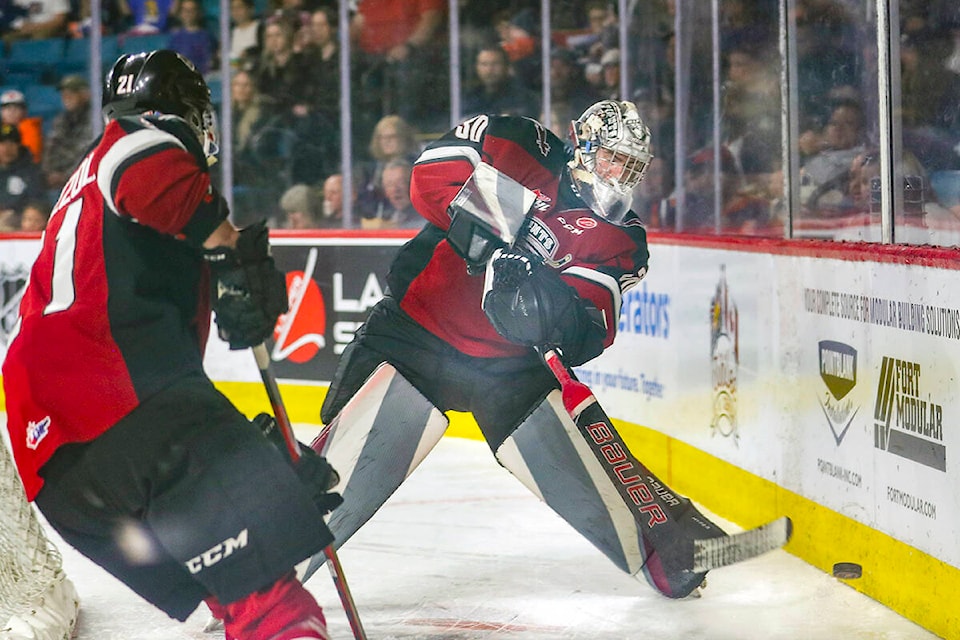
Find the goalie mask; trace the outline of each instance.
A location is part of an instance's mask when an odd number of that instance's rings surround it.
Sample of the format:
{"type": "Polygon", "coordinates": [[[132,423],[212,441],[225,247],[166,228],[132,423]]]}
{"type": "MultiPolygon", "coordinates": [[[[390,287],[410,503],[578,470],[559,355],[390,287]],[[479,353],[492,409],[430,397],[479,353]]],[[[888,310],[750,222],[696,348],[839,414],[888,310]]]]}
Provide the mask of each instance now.
{"type": "Polygon", "coordinates": [[[604,100],[591,106],[571,125],[571,136],[574,146],[574,157],[568,165],[574,191],[598,215],[615,224],[621,223],[630,209],[633,189],[642,181],[652,156],[650,149],[650,133],[632,102],[604,100]]]}
{"type": "Polygon", "coordinates": [[[188,59],[171,50],[157,50],[149,52],[122,55],[114,64],[107,76],[102,104],[102,110],[105,122],[119,117],[153,112],[178,116],[187,122],[199,140],[209,164],[213,164],[219,150],[216,115],[210,100],[210,91],[202,76],[188,59]]]}

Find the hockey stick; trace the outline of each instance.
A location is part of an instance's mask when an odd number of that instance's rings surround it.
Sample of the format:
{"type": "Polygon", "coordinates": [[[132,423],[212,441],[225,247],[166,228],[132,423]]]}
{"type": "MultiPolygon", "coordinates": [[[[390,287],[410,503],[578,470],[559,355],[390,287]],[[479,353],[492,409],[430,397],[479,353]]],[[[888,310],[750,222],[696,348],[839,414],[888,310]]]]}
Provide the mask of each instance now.
{"type": "MultiPolygon", "coordinates": [[[[252,348],[257,365],[278,425],[291,458],[296,463],[301,456],[300,445],[296,439],[275,378],[270,365],[270,358],[266,345],[262,343],[252,348]]],[[[355,640],[366,640],[366,635],[337,554],[332,544],[324,547],[324,554],[327,559],[326,563],[336,588],[355,640]]]]}
{"type": "Polygon", "coordinates": [[[727,534],[705,516],[687,499],[673,492],[632,455],[588,386],[574,378],[554,349],[537,349],[543,360],[560,384],[564,407],[625,502],[632,510],[648,552],[643,570],[648,580],[665,595],[676,598],[686,596],[700,585],[707,571],[745,560],[783,546],[792,535],[792,523],[788,517],[782,517],[756,528],[733,534],[727,534]],[[651,561],[651,554],[657,558],[651,561]]]}

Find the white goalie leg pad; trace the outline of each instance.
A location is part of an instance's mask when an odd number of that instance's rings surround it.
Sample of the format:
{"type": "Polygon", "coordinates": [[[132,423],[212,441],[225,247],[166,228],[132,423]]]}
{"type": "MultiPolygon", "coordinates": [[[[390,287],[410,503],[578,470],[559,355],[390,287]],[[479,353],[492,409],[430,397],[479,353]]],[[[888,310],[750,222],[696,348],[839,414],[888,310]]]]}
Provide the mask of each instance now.
{"type": "MultiPolygon", "coordinates": [[[[338,548],[356,532],[388,499],[440,440],[449,423],[448,418],[388,363],[383,363],[371,374],[358,391],[310,446],[326,458],[341,478],[334,490],[341,493],[345,502],[331,513],[328,524],[335,537],[334,547],[338,548]]],[[[300,572],[302,580],[307,579],[326,559],[320,552],[300,572]]]]}
{"type": "Polygon", "coordinates": [[[24,613],[15,615],[0,626],[0,638],[7,640],[70,640],[77,621],[79,608],[79,599],[73,584],[61,571],[50,587],[33,602],[28,605],[24,613]]]}
{"type": "Polygon", "coordinates": [[[505,441],[496,452],[497,460],[527,487],[616,564],[622,570],[632,575],[643,569],[646,554],[637,521],[576,425],[564,409],[560,391],[555,389],[505,441]]]}

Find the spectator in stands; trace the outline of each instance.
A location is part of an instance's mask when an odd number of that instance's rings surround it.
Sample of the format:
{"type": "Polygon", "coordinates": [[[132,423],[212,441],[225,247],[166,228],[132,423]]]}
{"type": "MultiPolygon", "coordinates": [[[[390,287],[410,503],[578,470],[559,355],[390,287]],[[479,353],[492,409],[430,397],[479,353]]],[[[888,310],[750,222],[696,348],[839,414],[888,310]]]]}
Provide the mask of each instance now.
{"type": "MultiPolygon", "coordinates": [[[[956,222],[954,214],[940,203],[930,184],[927,172],[915,155],[908,151],[903,151],[900,166],[903,182],[902,192],[903,206],[902,210],[894,212],[896,216],[927,216],[928,220],[938,219],[956,222]]],[[[879,215],[881,211],[881,198],[880,153],[878,148],[869,148],[854,158],[851,164],[844,205],[849,213],[868,213],[879,215]]]]}
{"type": "MultiPolygon", "coordinates": [[[[753,147],[767,146],[779,152],[781,135],[780,90],[778,75],[768,61],[773,58],[769,49],[751,40],[731,40],[726,54],[726,66],[722,97],[722,129],[723,143],[732,153],[738,169],[744,174],[742,151],[747,139],[753,147]]],[[[743,37],[752,32],[744,26],[743,37]]]]}
{"type": "Polygon", "coordinates": [[[20,133],[22,144],[29,149],[35,162],[39,163],[42,157],[43,143],[43,126],[42,119],[38,116],[29,116],[25,97],[23,93],[13,88],[0,94],[0,124],[9,124],[17,127],[20,133]]]}
{"type": "Polygon", "coordinates": [[[162,33],[167,33],[172,19],[176,19],[179,0],[118,0],[120,4],[120,11],[125,17],[130,26],[125,33],[131,35],[140,35],[162,33]]]}
{"type": "Polygon", "coordinates": [[[808,159],[803,165],[800,172],[801,182],[800,191],[801,205],[807,212],[822,215],[828,215],[834,211],[841,201],[849,179],[849,172],[852,161],[864,151],[865,135],[865,125],[863,109],[858,101],[850,100],[842,100],[834,107],[824,133],[823,150],[808,159]]]}
{"type": "Polygon", "coordinates": [[[947,69],[940,51],[942,35],[928,31],[915,34],[902,34],[900,42],[901,79],[901,104],[902,126],[912,128],[936,128],[946,130],[960,125],[956,107],[960,102],[960,77],[947,69]]]}
{"type": "Polygon", "coordinates": [[[58,83],[63,109],[53,120],[49,133],[46,138],[43,159],[41,164],[48,188],[58,190],[63,186],[93,138],[89,83],[83,75],[67,75],[58,83]]]}
{"type": "Polygon", "coordinates": [[[283,113],[288,125],[292,125],[292,119],[307,116],[314,97],[314,87],[307,61],[302,53],[296,52],[293,47],[296,20],[289,14],[279,13],[272,16],[267,20],[264,31],[264,47],[257,73],[257,87],[264,99],[271,102],[277,111],[283,113]]]}
{"type": "Polygon", "coordinates": [[[609,0],[590,0],[583,5],[583,16],[582,21],[585,25],[585,32],[573,35],[567,39],[567,46],[571,47],[577,54],[578,58],[584,63],[591,62],[598,63],[603,55],[607,50],[618,46],[617,18],[611,7],[609,0]]]}
{"type": "Polygon", "coordinates": [[[6,227],[19,228],[19,217],[24,207],[31,201],[44,201],[47,197],[40,169],[26,148],[22,146],[19,130],[14,125],[2,124],[0,128],[0,219],[4,220],[6,227]]]}
{"type": "Polygon", "coordinates": [[[638,215],[646,227],[655,229],[663,227],[661,207],[665,207],[671,189],[666,180],[665,163],[662,158],[655,156],[649,162],[644,179],[634,191],[633,201],[631,207],[638,215]]]}
{"type": "MultiPolygon", "coordinates": [[[[570,122],[577,118],[591,105],[600,99],[598,95],[586,81],[583,68],[578,60],[575,52],[568,48],[555,47],[551,55],[550,78],[551,102],[551,130],[562,139],[569,135],[570,122]]],[[[648,115],[641,111],[644,120],[648,122],[648,115]]]]}
{"type": "Polygon", "coordinates": [[[542,85],[542,77],[539,50],[539,22],[535,11],[529,7],[525,7],[514,13],[503,13],[501,18],[494,23],[500,38],[500,44],[508,56],[510,65],[518,79],[528,86],[538,90],[542,85]]]}
{"type": "Polygon", "coordinates": [[[218,67],[217,60],[218,45],[214,37],[206,28],[203,10],[200,0],[181,0],[177,14],[180,25],[170,31],[167,43],[168,48],[179,53],[192,62],[200,73],[204,75],[218,67]]]}
{"type": "Polygon", "coordinates": [[[270,16],[266,23],[264,49],[257,75],[257,86],[264,98],[282,118],[278,124],[290,131],[292,142],[292,183],[317,184],[322,177],[331,173],[330,166],[339,156],[339,125],[321,118],[316,107],[318,90],[317,79],[309,54],[305,51],[295,51],[293,47],[294,32],[300,23],[300,14],[283,11],[270,16]]]}
{"type": "MultiPolygon", "coordinates": [[[[686,189],[685,198],[685,207],[682,230],[689,232],[713,233],[719,228],[722,232],[753,234],[763,229],[769,218],[769,201],[744,189],[743,182],[730,151],[724,146],[720,150],[721,210],[717,216],[715,205],[715,192],[714,149],[712,145],[698,150],[688,157],[684,184],[686,189]]],[[[654,212],[663,227],[676,228],[676,196],[672,195],[654,212]]]]}
{"type": "Polygon", "coordinates": [[[861,67],[855,63],[859,58],[851,43],[859,41],[856,23],[847,7],[837,0],[797,0],[796,13],[798,94],[801,115],[824,122],[830,118],[830,108],[829,93],[838,87],[860,87],[859,73],[861,67]]]}
{"type": "Polygon", "coordinates": [[[50,205],[45,201],[28,201],[22,209],[20,217],[20,231],[29,232],[40,232],[45,230],[48,220],[50,212],[50,205]]]}
{"type": "MultiPolygon", "coordinates": [[[[931,171],[960,169],[960,105],[960,76],[947,69],[944,62],[947,51],[948,34],[924,30],[916,33],[904,33],[901,37],[900,53],[901,69],[901,119],[904,147],[914,152],[926,167],[931,171]]],[[[960,20],[960,7],[956,13],[960,20]]]]}
{"type": "Polygon", "coordinates": [[[234,158],[234,171],[235,181],[240,184],[247,184],[263,177],[258,164],[257,151],[255,147],[256,136],[271,119],[270,109],[266,106],[256,86],[251,72],[246,70],[238,70],[231,76],[232,123],[232,142],[234,158]]]}
{"type": "MultiPolygon", "coordinates": [[[[322,215],[319,226],[325,228],[345,228],[343,213],[344,202],[343,197],[343,174],[337,173],[329,176],[323,181],[323,192],[322,215]]],[[[351,216],[354,221],[363,218],[363,212],[358,209],[358,201],[359,189],[355,177],[352,181],[352,189],[351,216]]],[[[359,226],[354,222],[351,227],[359,226]]]]}
{"type": "MultiPolygon", "coordinates": [[[[360,102],[357,106],[361,116],[367,112],[372,122],[386,114],[395,113],[424,130],[447,115],[445,94],[430,89],[447,84],[445,59],[447,42],[443,36],[448,2],[444,0],[382,0],[360,2],[351,21],[350,36],[358,56],[356,69],[361,79],[358,95],[360,102]]],[[[370,129],[361,121],[361,131],[370,129]]]]}
{"type": "MultiPolygon", "coordinates": [[[[90,36],[93,23],[91,12],[91,0],[71,0],[71,7],[73,7],[68,25],[68,37],[75,39],[82,39],[90,36]]],[[[100,6],[100,26],[102,34],[116,34],[124,31],[128,28],[127,17],[121,13],[120,0],[102,0],[100,6]]]]}
{"type": "Polygon", "coordinates": [[[284,193],[280,201],[280,206],[285,218],[281,221],[284,228],[297,230],[312,229],[317,227],[320,199],[319,195],[314,187],[304,184],[295,184],[284,193]]]}
{"type": "Polygon", "coordinates": [[[68,0],[12,0],[5,4],[3,9],[4,13],[8,12],[16,16],[9,24],[9,28],[3,35],[4,42],[8,45],[13,41],[30,39],[37,40],[67,36],[70,11],[70,4],[68,0]]]}
{"type": "Polygon", "coordinates": [[[777,21],[771,17],[777,15],[777,0],[725,0],[719,5],[720,33],[722,50],[727,51],[733,43],[751,42],[759,48],[765,48],[776,43],[777,31],[777,21]]]}
{"type": "Polygon", "coordinates": [[[600,63],[602,71],[600,93],[601,99],[620,100],[621,86],[620,88],[621,68],[620,50],[617,48],[613,48],[606,51],[601,58],[600,63]]]}
{"type": "Polygon", "coordinates": [[[313,11],[310,18],[310,27],[312,34],[312,40],[305,53],[313,69],[313,76],[315,84],[315,109],[318,114],[333,126],[339,126],[340,114],[340,67],[337,25],[337,16],[332,9],[325,7],[313,11]]]}
{"type": "Polygon", "coordinates": [[[263,212],[274,208],[285,186],[276,177],[286,169],[286,159],[278,156],[277,150],[263,134],[279,117],[273,115],[258,92],[251,71],[240,69],[231,76],[232,129],[234,192],[233,222],[240,228],[263,216],[263,212]]]}
{"type": "Polygon", "coordinates": [[[527,83],[514,75],[511,69],[508,54],[498,43],[491,43],[481,48],[476,55],[475,64],[476,80],[463,95],[463,117],[467,118],[483,113],[490,114],[535,117],[539,112],[540,99],[538,94],[529,89],[527,83]]]}
{"type": "Polygon", "coordinates": [[[382,229],[386,228],[419,229],[423,226],[424,220],[412,205],[410,198],[410,182],[413,163],[400,159],[388,161],[383,169],[382,178],[384,197],[371,218],[361,218],[361,227],[365,229],[382,229]]]}
{"type": "Polygon", "coordinates": [[[398,115],[389,115],[380,119],[375,126],[368,149],[371,161],[361,172],[363,188],[360,195],[361,207],[368,211],[374,211],[385,196],[382,183],[382,172],[387,163],[393,160],[404,160],[412,163],[420,153],[420,146],[416,139],[416,131],[408,122],[398,115]]]}
{"type": "Polygon", "coordinates": [[[642,86],[635,89],[632,96],[633,101],[651,132],[652,150],[655,155],[663,160],[662,168],[664,187],[666,191],[672,190],[674,183],[675,161],[675,129],[674,124],[675,116],[673,104],[669,102],[669,98],[664,96],[665,92],[664,87],[658,85],[653,88],[642,86]]]}
{"type": "Polygon", "coordinates": [[[231,0],[230,8],[232,21],[230,45],[230,61],[233,69],[238,70],[254,63],[261,53],[263,42],[263,23],[256,15],[255,0],[231,0]]]}

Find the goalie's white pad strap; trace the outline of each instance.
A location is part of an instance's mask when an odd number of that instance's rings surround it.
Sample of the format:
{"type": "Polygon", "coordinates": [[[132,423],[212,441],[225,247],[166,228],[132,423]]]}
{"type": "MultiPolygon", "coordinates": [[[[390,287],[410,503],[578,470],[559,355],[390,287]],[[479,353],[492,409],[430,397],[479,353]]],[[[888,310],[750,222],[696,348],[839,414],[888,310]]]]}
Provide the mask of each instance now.
{"type": "MultiPolygon", "coordinates": [[[[342,494],[345,502],[331,513],[328,524],[335,537],[334,545],[338,548],[376,512],[440,440],[448,425],[448,418],[431,403],[390,364],[384,362],[372,374],[311,446],[327,459],[341,477],[335,490],[342,494]]],[[[324,562],[324,554],[317,554],[304,571],[305,580],[324,562]]]]}
{"type": "Polygon", "coordinates": [[[554,390],[506,440],[496,452],[497,460],[535,494],[613,561],[621,569],[633,575],[643,567],[645,560],[642,538],[633,513],[625,503],[576,425],[564,409],[560,390],[554,390]]]}

